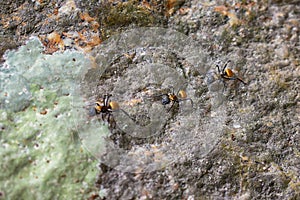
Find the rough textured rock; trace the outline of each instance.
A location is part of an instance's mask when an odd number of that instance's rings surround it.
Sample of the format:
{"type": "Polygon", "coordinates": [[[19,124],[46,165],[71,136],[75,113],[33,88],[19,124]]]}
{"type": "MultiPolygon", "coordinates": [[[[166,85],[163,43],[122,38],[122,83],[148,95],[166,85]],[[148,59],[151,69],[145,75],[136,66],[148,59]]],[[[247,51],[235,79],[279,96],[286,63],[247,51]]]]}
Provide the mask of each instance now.
{"type": "MultiPolygon", "coordinates": [[[[107,1],[103,3],[96,1],[18,1],[18,3],[0,3],[2,7],[0,22],[1,55],[7,50],[24,44],[30,36],[38,36],[44,45],[38,55],[49,58],[46,69],[32,63],[36,58],[33,52],[17,65],[7,65],[8,56],[2,57],[1,78],[1,117],[0,130],[4,161],[1,165],[5,170],[1,175],[1,181],[8,187],[0,188],[0,197],[34,197],[21,192],[32,188],[41,196],[45,188],[49,191],[43,198],[57,197],[103,199],[294,199],[300,199],[299,181],[300,171],[299,146],[300,142],[299,105],[299,53],[299,22],[300,16],[297,1],[265,1],[261,2],[217,1],[208,2],[190,1],[107,1]],[[182,147],[182,154],[178,153],[175,161],[154,171],[143,172],[137,170],[133,173],[117,170],[105,163],[99,163],[100,169],[96,183],[97,188],[92,187],[97,174],[88,170],[98,170],[85,155],[80,155],[80,145],[76,145],[68,139],[69,148],[58,151],[68,137],[59,137],[58,133],[47,137],[51,130],[60,129],[66,135],[88,129],[85,133],[95,133],[103,127],[82,127],[82,129],[69,129],[54,120],[55,116],[62,114],[66,119],[70,101],[68,85],[57,90],[57,85],[50,89],[39,87],[39,81],[47,80],[47,67],[53,70],[55,77],[62,67],[53,63],[61,58],[64,63],[78,62],[70,58],[54,57],[68,49],[87,54],[91,62],[90,72],[85,77],[85,81],[94,85],[80,88],[88,89],[82,93],[88,97],[102,97],[101,90],[114,91],[118,95],[123,87],[114,88],[116,82],[123,78],[129,81],[128,74],[135,72],[130,66],[146,66],[150,63],[158,63],[169,66],[180,73],[184,70],[185,89],[193,100],[197,111],[192,111],[190,117],[196,118],[204,131],[192,132],[190,140],[176,140],[180,131],[194,130],[192,121],[185,115],[181,115],[180,107],[190,108],[182,103],[167,115],[167,121],[160,135],[151,139],[137,139],[112,128],[110,140],[123,149],[139,150],[138,147],[149,145],[149,153],[155,154],[157,148],[171,141],[178,141],[178,147],[182,147]],[[179,54],[168,49],[154,49],[141,39],[141,46],[130,47],[130,41],[125,41],[123,46],[114,45],[106,46],[111,54],[95,54],[97,48],[103,49],[103,40],[110,39],[124,31],[139,26],[153,26],[166,27],[184,34],[204,50],[197,55],[179,54]],[[221,66],[228,60],[233,60],[228,66],[248,84],[230,80],[224,85],[218,80],[216,64],[221,66]],[[25,73],[25,79],[16,79],[15,84],[24,86],[22,91],[10,90],[17,106],[12,109],[8,106],[4,106],[8,97],[4,89],[11,88],[14,81],[8,73],[20,70],[25,73]],[[197,152],[198,145],[193,143],[205,131],[216,137],[217,141],[206,155],[197,152]],[[98,66],[107,55],[113,62],[106,72],[106,77],[98,76],[103,66],[98,66]],[[55,151],[48,147],[44,156],[39,153],[39,148],[45,144],[53,144],[55,151]],[[209,126],[202,126],[210,119],[218,119],[209,126]],[[41,180],[50,181],[50,185],[38,186],[41,180]],[[49,162],[59,159],[54,168],[49,167],[49,162]],[[35,77],[30,81],[26,80],[26,74],[35,77]],[[39,69],[31,73],[25,67],[39,69]],[[26,91],[30,91],[33,95],[28,98],[26,91]],[[25,101],[17,97],[24,94],[25,101]],[[91,94],[94,87],[98,94],[91,94]],[[48,163],[47,155],[53,156],[48,163]],[[11,80],[6,85],[2,80],[11,80]],[[61,109],[53,114],[56,107],[61,109]],[[13,191],[11,185],[18,186],[13,191]],[[41,173],[46,179],[40,179],[41,173]],[[25,66],[21,63],[31,63],[25,66]],[[56,158],[53,154],[62,156],[56,158]],[[50,139],[55,141],[47,143],[50,139]]],[[[137,98],[153,89],[160,92],[170,92],[168,80],[159,84],[133,91],[131,86],[116,100],[132,103],[130,99],[137,98]]],[[[147,122],[147,117],[125,104],[126,110],[138,120],[147,122]]],[[[163,106],[160,112],[167,110],[163,106]]],[[[175,83],[177,89],[180,84],[175,83]]],[[[194,53],[187,50],[183,52],[194,53]]]]}

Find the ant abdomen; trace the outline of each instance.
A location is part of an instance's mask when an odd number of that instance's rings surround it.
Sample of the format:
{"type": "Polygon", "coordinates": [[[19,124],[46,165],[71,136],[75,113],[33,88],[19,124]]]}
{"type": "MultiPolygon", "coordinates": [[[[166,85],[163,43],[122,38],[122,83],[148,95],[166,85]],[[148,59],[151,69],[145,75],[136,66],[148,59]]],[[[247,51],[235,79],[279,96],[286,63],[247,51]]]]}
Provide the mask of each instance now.
{"type": "Polygon", "coordinates": [[[168,95],[166,94],[164,95],[162,95],[162,100],[161,100],[163,105],[166,105],[170,103],[171,101],[168,95]]]}

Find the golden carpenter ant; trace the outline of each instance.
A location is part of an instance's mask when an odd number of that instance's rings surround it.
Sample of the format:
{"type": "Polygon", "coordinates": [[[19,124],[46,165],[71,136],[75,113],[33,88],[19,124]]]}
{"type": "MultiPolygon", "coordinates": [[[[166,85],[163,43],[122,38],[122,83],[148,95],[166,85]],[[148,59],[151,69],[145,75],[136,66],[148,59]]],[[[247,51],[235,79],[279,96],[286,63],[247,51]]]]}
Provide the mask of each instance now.
{"type": "Polygon", "coordinates": [[[111,95],[107,94],[105,95],[104,96],[102,102],[98,101],[95,102],[95,106],[91,108],[89,112],[89,116],[93,117],[93,116],[101,114],[102,116],[102,118],[103,122],[106,115],[107,116],[107,120],[110,124],[111,120],[115,125],[115,122],[113,118],[112,117],[112,113],[114,112],[121,111],[128,117],[133,120],[132,118],[127,112],[120,108],[119,104],[115,101],[110,101],[110,99],[111,95]]]}
{"type": "Polygon", "coordinates": [[[176,95],[174,92],[174,88],[172,88],[172,92],[170,93],[166,93],[159,95],[155,96],[157,97],[161,97],[161,102],[164,106],[165,105],[172,103],[171,107],[169,108],[167,112],[169,112],[171,110],[175,103],[179,104],[179,102],[184,101],[190,101],[191,103],[192,108],[193,106],[193,102],[191,98],[187,98],[187,95],[185,91],[183,90],[179,90],[176,95]]]}
{"type": "Polygon", "coordinates": [[[240,78],[229,68],[227,68],[228,63],[232,61],[230,60],[228,60],[224,65],[222,70],[221,71],[219,65],[216,65],[217,69],[218,67],[218,72],[220,76],[223,80],[223,82],[225,87],[225,82],[224,80],[237,80],[241,82],[245,85],[248,83],[245,82],[240,78]]]}

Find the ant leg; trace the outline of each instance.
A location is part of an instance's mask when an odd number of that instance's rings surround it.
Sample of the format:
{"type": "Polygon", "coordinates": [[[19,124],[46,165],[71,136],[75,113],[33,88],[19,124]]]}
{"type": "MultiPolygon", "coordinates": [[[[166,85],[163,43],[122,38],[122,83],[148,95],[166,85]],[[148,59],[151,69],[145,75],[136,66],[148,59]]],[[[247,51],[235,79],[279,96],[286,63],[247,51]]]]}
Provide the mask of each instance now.
{"type": "Polygon", "coordinates": [[[229,62],[230,64],[231,60],[228,60],[225,64],[222,70],[223,75],[224,73],[226,68],[229,62]]]}
{"type": "MultiPolygon", "coordinates": [[[[179,88],[176,94],[177,98],[179,96],[180,90],[179,88]]],[[[174,93],[174,88],[173,90],[173,95],[174,93]]]]}
{"type": "Polygon", "coordinates": [[[104,105],[104,106],[108,106],[109,104],[109,100],[112,95],[108,94],[104,95],[103,101],[104,105]]]}
{"type": "Polygon", "coordinates": [[[238,77],[234,76],[236,77],[222,77],[228,80],[237,80],[241,82],[245,85],[247,85],[247,83],[238,77]]]}
{"type": "Polygon", "coordinates": [[[245,85],[246,85],[248,84],[241,79],[237,77],[236,79],[243,83],[245,85]]]}
{"type": "Polygon", "coordinates": [[[113,110],[112,112],[122,111],[126,116],[136,123],[138,122],[133,118],[124,110],[120,108],[117,110],[113,110]]]}
{"type": "Polygon", "coordinates": [[[105,113],[101,113],[101,117],[103,122],[105,121],[105,115],[104,117],[105,113]]]}
{"type": "Polygon", "coordinates": [[[193,106],[194,104],[192,99],[190,98],[186,99],[189,100],[190,100],[192,108],[193,108],[193,106]]]}
{"type": "MultiPolygon", "coordinates": [[[[174,87],[172,86],[169,87],[172,89],[172,94],[174,94],[174,87]]],[[[179,93],[179,90],[178,91],[179,93]]]]}
{"type": "Polygon", "coordinates": [[[218,70],[219,74],[221,74],[220,68],[218,64],[216,66],[218,70]]]}
{"type": "Polygon", "coordinates": [[[165,94],[155,95],[151,96],[153,99],[153,97],[156,98],[161,97],[165,95],[169,95],[166,93],[165,94]]]}
{"type": "Polygon", "coordinates": [[[225,92],[227,85],[225,81],[225,80],[222,79],[223,87],[223,92],[225,92]]]}
{"type": "Polygon", "coordinates": [[[171,106],[167,111],[168,113],[170,111],[176,102],[177,101],[173,101],[172,105],[171,106]]]}
{"type": "Polygon", "coordinates": [[[159,99],[156,99],[165,95],[168,95],[166,94],[161,94],[159,95],[152,95],[144,97],[143,96],[143,100],[154,100],[155,101],[159,99]]]}
{"type": "Polygon", "coordinates": [[[116,120],[115,122],[114,118],[110,112],[108,115],[108,117],[107,121],[110,128],[115,129],[116,127],[116,120]]]}
{"type": "Polygon", "coordinates": [[[107,118],[107,122],[109,123],[111,118],[111,114],[109,113],[110,114],[106,114],[108,115],[107,118]]]}
{"type": "Polygon", "coordinates": [[[121,109],[118,110],[120,110],[129,118],[136,123],[137,123],[135,119],[130,116],[125,110],[121,109]]]}
{"type": "Polygon", "coordinates": [[[102,115],[102,121],[105,122],[105,118],[107,115],[107,113],[102,113],[101,117],[102,115]]]}
{"type": "Polygon", "coordinates": [[[156,101],[162,101],[160,102],[164,105],[169,104],[171,100],[169,99],[169,95],[168,93],[164,93],[166,94],[154,95],[148,98],[149,100],[156,101]]]}

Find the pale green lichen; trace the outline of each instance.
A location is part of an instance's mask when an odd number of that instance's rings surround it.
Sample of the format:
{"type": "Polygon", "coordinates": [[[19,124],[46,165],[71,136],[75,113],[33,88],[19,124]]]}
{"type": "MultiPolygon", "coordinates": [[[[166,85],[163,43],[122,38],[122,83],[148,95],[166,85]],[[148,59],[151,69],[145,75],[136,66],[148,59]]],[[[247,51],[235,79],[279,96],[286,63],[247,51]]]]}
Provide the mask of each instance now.
{"type": "MultiPolygon", "coordinates": [[[[34,38],[16,51],[11,51],[6,54],[6,61],[0,68],[1,89],[0,94],[0,142],[1,169],[0,176],[0,192],[8,199],[80,199],[87,198],[92,191],[97,172],[97,160],[89,159],[90,155],[82,148],[81,144],[75,136],[83,122],[85,116],[82,99],[78,90],[78,81],[88,68],[89,60],[82,53],[74,51],[67,51],[50,55],[43,54],[43,47],[38,39],[34,38]]],[[[108,134],[107,128],[101,128],[104,135],[108,134]]],[[[95,132],[100,130],[91,129],[95,132]]]]}

